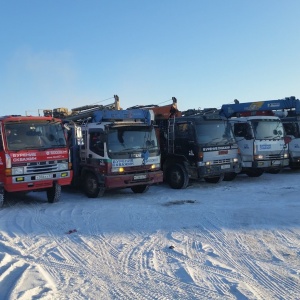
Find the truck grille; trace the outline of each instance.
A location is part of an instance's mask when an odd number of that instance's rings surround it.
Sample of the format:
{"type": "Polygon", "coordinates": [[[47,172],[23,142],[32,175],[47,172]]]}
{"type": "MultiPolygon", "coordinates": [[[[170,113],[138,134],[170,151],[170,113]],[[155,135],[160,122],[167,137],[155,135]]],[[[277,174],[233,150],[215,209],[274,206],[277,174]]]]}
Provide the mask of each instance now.
{"type": "Polygon", "coordinates": [[[270,155],[266,155],[266,159],[274,160],[279,159],[283,159],[284,158],[284,154],[268,154],[270,155]]]}
{"type": "Polygon", "coordinates": [[[43,162],[36,162],[28,163],[26,167],[25,168],[25,174],[32,174],[37,173],[50,172],[57,171],[58,169],[58,161],[47,161],[43,162]]]}
{"type": "Polygon", "coordinates": [[[230,159],[221,159],[217,160],[213,160],[213,164],[226,164],[230,163],[230,159]]]}

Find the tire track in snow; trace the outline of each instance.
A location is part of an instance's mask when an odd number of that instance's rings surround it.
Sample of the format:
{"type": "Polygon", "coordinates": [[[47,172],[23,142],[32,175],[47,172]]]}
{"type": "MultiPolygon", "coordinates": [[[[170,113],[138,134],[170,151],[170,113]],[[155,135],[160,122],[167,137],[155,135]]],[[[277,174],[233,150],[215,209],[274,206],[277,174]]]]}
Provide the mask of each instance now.
{"type": "Polygon", "coordinates": [[[171,277],[170,275],[157,272],[153,266],[153,257],[150,253],[160,252],[166,259],[167,255],[164,250],[157,249],[157,247],[160,243],[160,239],[156,238],[142,237],[145,236],[141,233],[137,236],[137,240],[134,247],[131,247],[129,252],[123,253],[120,259],[124,269],[129,269],[137,272],[137,276],[143,279],[144,285],[149,281],[156,281],[160,283],[154,291],[152,283],[149,288],[150,294],[150,299],[160,299],[161,295],[172,298],[175,297],[187,299],[206,299],[210,298],[217,299],[222,297],[216,291],[198,286],[194,283],[186,283],[182,281],[180,277],[171,277]]]}
{"type": "MultiPolygon", "coordinates": [[[[247,285],[253,289],[254,295],[262,299],[273,297],[273,298],[280,297],[284,298],[290,292],[286,289],[283,289],[279,286],[281,282],[286,282],[286,278],[281,278],[281,281],[276,281],[267,274],[258,264],[254,264],[248,256],[243,253],[248,251],[241,243],[237,245],[232,242],[229,242],[224,234],[215,224],[219,222],[217,219],[212,217],[214,224],[208,219],[206,214],[205,221],[203,220],[201,228],[201,235],[212,245],[214,249],[216,249],[220,256],[225,258],[225,261],[233,266],[237,273],[242,274],[243,280],[247,285]],[[227,253],[226,249],[230,249],[231,253],[227,253]],[[206,231],[206,227],[210,229],[206,231]],[[238,257],[238,261],[234,259],[238,257]],[[235,250],[239,248],[239,251],[235,250]]],[[[238,238],[236,237],[236,242],[238,242],[238,238]]]]}
{"type": "MultiPolygon", "coordinates": [[[[193,240],[200,240],[202,244],[210,245],[208,251],[202,250],[203,256],[198,263],[193,260],[189,262],[191,265],[195,265],[202,270],[206,271],[213,281],[218,284],[214,288],[228,295],[231,294],[230,287],[226,282],[231,283],[232,279],[235,282],[241,282],[242,278],[244,282],[244,277],[235,260],[235,253],[227,253],[226,249],[230,249],[234,248],[224,235],[215,225],[211,224],[207,217],[203,216],[201,222],[201,226],[196,226],[197,230],[193,228],[191,232],[186,229],[183,230],[184,234],[188,236],[193,240]],[[218,277],[228,278],[225,282],[221,281],[221,286],[219,285],[219,281],[218,277]],[[220,259],[227,261],[225,266],[220,259]],[[202,262],[204,258],[205,262],[203,264],[202,262]],[[209,230],[205,229],[209,227],[209,230]]],[[[261,292],[255,281],[251,282],[254,288],[253,292],[258,298],[264,299],[264,295],[260,295],[261,292]]],[[[213,222],[216,222],[215,217],[213,222]]]]}
{"type": "MultiPolygon", "coordinates": [[[[107,249],[106,245],[100,237],[100,240],[92,237],[92,242],[86,242],[87,239],[81,239],[79,233],[71,235],[65,235],[62,237],[57,238],[57,229],[64,229],[66,228],[59,223],[57,223],[48,228],[48,232],[56,243],[56,250],[59,255],[56,255],[59,259],[55,259],[55,255],[48,255],[47,257],[41,257],[39,261],[51,274],[55,274],[58,282],[67,282],[71,279],[69,274],[73,274],[73,277],[80,275],[80,281],[84,282],[88,277],[89,281],[91,277],[94,285],[93,289],[95,294],[97,289],[106,288],[105,295],[110,294],[114,297],[119,298],[126,296],[121,288],[113,288],[109,287],[105,288],[106,282],[110,282],[115,275],[111,269],[112,265],[107,260],[107,249]],[[93,251],[90,244],[97,245],[97,252],[93,251]],[[101,272],[101,271],[106,265],[105,272],[101,272]],[[73,242],[74,237],[77,237],[77,240],[73,242]],[[79,238],[81,243],[77,243],[79,238]]],[[[47,227],[48,223],[43,215],[43,219],[38,221],[47,227]]],[[[61,289],[64,290],[64,285],[61,283],[61,289]]],[[[91,224],[95,224],[94,219],[91,224]]],[[[91,295],[94,292],[90,291],[91,295]]]]}

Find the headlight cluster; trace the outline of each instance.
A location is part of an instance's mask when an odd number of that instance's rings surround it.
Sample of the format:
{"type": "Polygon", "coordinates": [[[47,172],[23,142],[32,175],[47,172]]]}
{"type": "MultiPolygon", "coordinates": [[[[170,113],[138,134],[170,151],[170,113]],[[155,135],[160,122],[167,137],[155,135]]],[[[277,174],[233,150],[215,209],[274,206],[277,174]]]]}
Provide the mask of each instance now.
{"type": "Polygon", "coordinates": [[[255,155],[254,158],[256,160],[263,160],[264,159],[264,155],[255,155]]]}
{"type": "Polygon", "coordinates": [[[12,170],[12,175],[20,175],[24,174],[24,168],[22,167],[13,167],[12,170]]]}
{"type": "MultiPolygon", "coordinates": [[[[111,171],[114,173],[124,173],[125,169],[122,167],[112,167],[111,171]]],[[[160,167],[160,163],[156,163],[158,164],[152,164],[150,167],[151,170],[159,169],[160,167]]]]}
{"type": "Polygon", "coordinates": [[[160,168],[160,164],[152,164],[151,167],[152,171],[154,169],[156,169],[160,168]]]}
{"type": "Polygon", "coordinates": [[[68,168],[68,163],[66,162],[62,163],[58,163],[58,168],[59,172],[61,170],[67,170],[68,168]]]}
{"type": "Polygon", "coordinates": [[[112,167],[112,172],[123,173],[124,172],[124,168],[122,167],[112,167]]]}

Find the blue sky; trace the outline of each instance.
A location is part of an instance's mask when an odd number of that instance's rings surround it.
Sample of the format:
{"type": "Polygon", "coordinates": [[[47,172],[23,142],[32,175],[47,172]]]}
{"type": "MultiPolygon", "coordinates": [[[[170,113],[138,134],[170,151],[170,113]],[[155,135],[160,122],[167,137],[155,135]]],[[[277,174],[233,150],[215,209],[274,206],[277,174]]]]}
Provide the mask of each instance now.
{"type": "Polygon", "coordinates": [[[40,109],[63,107],[71,109],[78,106],[97,103],[108,104],[113,102],[112,98],[114,94],[119,95],[122,108],[138,105],[171,103],[171,97],[177,97],[179,109],[218,107],[238,99],[242,102],[276,99],[292,96],[300,97],[300,0],[191,0],[71,0],[0,0],[0,18],[1,36],[0,59],[0,83],[1,115],[12,114],[37,114],[40,109]]]}

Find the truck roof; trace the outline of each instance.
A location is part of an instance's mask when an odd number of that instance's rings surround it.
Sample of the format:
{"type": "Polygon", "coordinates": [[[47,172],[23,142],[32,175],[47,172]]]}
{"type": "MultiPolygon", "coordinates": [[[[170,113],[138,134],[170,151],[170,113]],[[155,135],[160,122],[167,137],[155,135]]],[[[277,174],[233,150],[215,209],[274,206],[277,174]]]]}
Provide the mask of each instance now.
{"type": "Polygon", "coordinates": [[[61,120],[56,118],[51,117],[39,116],[30,116],[12,115],[8,115],[6,116],[2,116],[0,117],[0,121],[7,122],[19,122],[36,121],[54,121],[61,122],[61,120]]]}
{"type": "Polygon", "coordinates": [[[234,117],[230,119],[229,120],[229,121],[234,122],[239,122],[243,121],[245,122],[251,120],[249,121],[254,120],[280,120],[280,118],[276,116],[248,116],[246,117],[234,117]]]}

